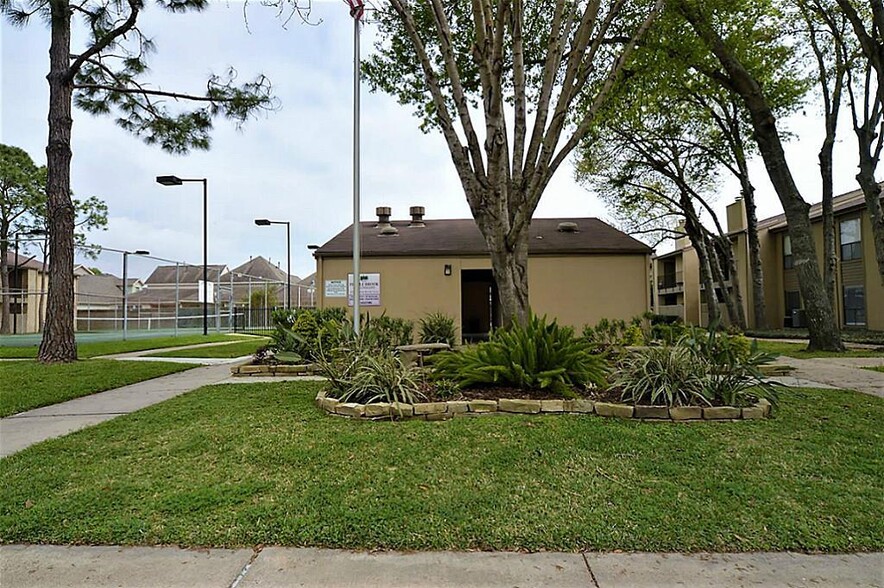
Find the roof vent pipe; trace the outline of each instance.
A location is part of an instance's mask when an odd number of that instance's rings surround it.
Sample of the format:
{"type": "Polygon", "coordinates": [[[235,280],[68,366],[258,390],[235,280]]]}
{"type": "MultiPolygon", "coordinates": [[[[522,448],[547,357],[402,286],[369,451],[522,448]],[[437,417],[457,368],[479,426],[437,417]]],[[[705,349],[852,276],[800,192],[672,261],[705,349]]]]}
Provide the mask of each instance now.
{"type": "Polygon", "coordinates": [[[376,207],[376,213],[378,218],[378,222],[375,228],[383,229],[391,226],[390,220],[391,214],[391,208],[386,206],[376,207]]]}
{"type": "Polygon", "coordinates": [[[573,222],[566,221],[558,223],[557,230],[564,233],[574,233],[578,232],[578,227],[577,223],[573,222]]]}
{"type": "Polygon", "coordinates": [[[398,235],[398,229],[389,224],[380,230],[380,236],[394,236],[398,235]]]}
{"type": "Polygon", "coordinates": [[[409,225],[411,227],[424,227],[425,225],[423,218],[425,214],[425,208],[422,206],[412,206],[409,210],[412,219],[409,225]]]}

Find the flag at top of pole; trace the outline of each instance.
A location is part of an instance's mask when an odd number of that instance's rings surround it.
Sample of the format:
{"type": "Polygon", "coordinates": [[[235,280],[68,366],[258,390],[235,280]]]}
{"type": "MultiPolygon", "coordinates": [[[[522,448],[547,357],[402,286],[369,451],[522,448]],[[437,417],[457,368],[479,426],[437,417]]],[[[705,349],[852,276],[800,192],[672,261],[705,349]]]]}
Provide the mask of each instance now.
{"type": "Polygon", "coordinates": [[[349,5],[350,9],[350,16],[357,20],[363,20],[365,11],[365,4],[364,0],[344,0],[349,5]]]}

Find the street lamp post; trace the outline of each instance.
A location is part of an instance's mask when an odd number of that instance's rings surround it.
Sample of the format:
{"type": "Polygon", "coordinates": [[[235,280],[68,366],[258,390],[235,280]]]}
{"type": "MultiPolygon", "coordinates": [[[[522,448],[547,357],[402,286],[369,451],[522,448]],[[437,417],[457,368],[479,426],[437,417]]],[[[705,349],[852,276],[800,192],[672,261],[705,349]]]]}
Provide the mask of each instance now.
{"type": "Polygon", "coordinates": [[[123,341],[127,340],[128,330],[128,263],[127,261],[128,255],[149,255],[151,252],[144,250],[138,250],[134,251],[123,251],[123,275],[122,279],[123,295],[123,341]]]}
{"type": "Polygon", "coordinates": [[[268,226],[274,224],[286,225],[287,257],[287,268],[286,291],[286,309],[291,310],[291,249],[290,226],[290,221],[275,221],[267,219],[255,219],[255,224],[259,226],[268,226]]]}
{"type": "MultiPolygon", "coordinates": [[[[19,267],[18,263],[20,236],[22,235],[30,237],[37,236],[44,236],[48,235],[48,231],[41,229],[36,229],[34,230],[17,232],[14,236],[14,258],[13,271],[12,275],[16,275],[19,267]]],[[[17,318],[22,308],[21,296],[22,292],[22,287],[21,280],[19,280],[19,295],[14,298],[18,301],[19,307],[17,313],[12,313],[13,327],[13,334],[17,334],[17,318]]]]}
{"type": "Polygon", "coordinates": [[[157,183],[166,186],[179,186],[186,182],[201,182],[203,186],[203,335],[208,335],[208,276],[207,249],[208,245],[207,226],[207,178],[182,178],[172,175],[165,176],[156,176],[157,183]]]}

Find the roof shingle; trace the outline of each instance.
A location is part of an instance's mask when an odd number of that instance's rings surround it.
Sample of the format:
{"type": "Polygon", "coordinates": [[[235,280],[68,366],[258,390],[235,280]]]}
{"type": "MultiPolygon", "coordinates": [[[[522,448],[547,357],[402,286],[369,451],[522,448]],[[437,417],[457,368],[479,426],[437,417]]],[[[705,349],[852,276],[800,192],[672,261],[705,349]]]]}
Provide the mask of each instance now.
{"type": "MultiPolygon", "coordinates": [[[[473,219],[426,219],[424,227],[409,227],[409,221],[392,221],[392,225],[398,229],[398,235],[381,235],[376,221],[361,222],[362,246],[362,255],[369,257],[408,256],[487,255],[488,251],[485,241],[473,219]]],[[[648,254],[652,251],[650,247],[596,218],[561,218],[557,219],[533,219],[529,231],[529,255],[612,253],[648,254]],[[572,222],[577,224],[577,232],[558,231],[558,225],[562,222],[572,222]]],[[[316,257],[350,257],[352,249],[352,224],[315,251],[316,257]]]]}

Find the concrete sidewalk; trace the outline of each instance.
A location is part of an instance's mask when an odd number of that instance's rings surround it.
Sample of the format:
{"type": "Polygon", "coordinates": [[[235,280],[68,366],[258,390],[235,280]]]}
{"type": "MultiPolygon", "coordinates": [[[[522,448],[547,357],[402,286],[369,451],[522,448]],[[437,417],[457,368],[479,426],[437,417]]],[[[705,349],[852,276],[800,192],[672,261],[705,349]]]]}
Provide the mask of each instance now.
{"type": "Polygon", "coordinates": [[[790,587],[884,588],[884,554],[809,555],[790,553],[702,554],[600,553],[419,552],[415,553],[375,552],[269,547],[262,550],[238,549],[187,550],[174,547],[101,547],[13,545],[0,547],[0,582],[3,586],[30,587],[145,587],[266,588],[300,586],[318,588],[370,587],[417,588],[526,588],[533,587],[578,588],[661,588],[690,586],[695,588],[790,587]]]}
{"type": "Polygon", "coordinates": [[[777,361],[795,368],[789,376],[823,383],[837,388],[854,390],[864,393],[884,398],[884,373],[861,368],[884,365],[884,358],[826,358],[798,359],[781,355],[777,361]]]}
{"type": "Polygon", "coordinates": [[[223,364],[201,367],[78,398],[65,402],[20,413],[0,419],[0,457],[5,457],[44,440],[61,436],[140,409],[149,406],[203,386],[218,383],[230,376],[230,359],[223,364]]]}

